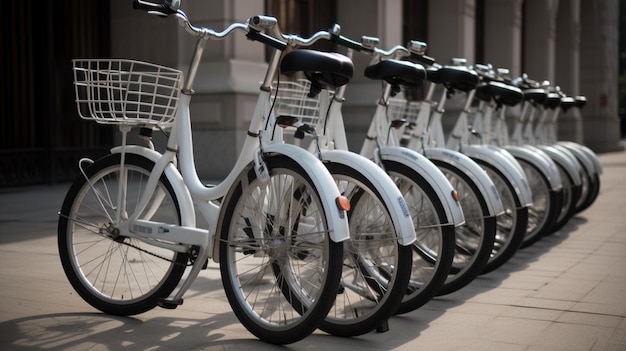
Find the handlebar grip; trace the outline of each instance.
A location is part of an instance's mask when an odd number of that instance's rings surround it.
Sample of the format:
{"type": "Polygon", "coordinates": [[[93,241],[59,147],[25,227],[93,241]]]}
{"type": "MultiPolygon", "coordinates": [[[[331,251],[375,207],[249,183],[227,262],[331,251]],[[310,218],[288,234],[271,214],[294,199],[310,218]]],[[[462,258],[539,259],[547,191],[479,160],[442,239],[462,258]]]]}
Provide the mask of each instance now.
{"type": "Polygon", "coordinates": [[[160,4],[153,3],[148,1],[140,0],[133,0],[133,8],[138,10],[142,10],[163,16],[166,16],[178,12],[168,5],[165,1],[160,4]]]}
{"type": "Polygon", "coordinates": [[[361,51],[368,50],[362,44],[356,41],[350,39],[344,36],[335,34],[331,34],[331,41],[332,41],[338,44],[357,51],[361,51]]]}
{"type": "Polygon", "coordinates": [[[421,64],[429,66],[433,66],[436,62],[434,58],[425,55],[421,55],[413,53],[411,53],[411,60],[415,61],[421,64]]]}
{"type": "Polygon", "coordinates": [[[258,41],[264,44],[272,47],[278,50],[283,51],[286,49],[287,45],[286,43],[270,36],[260,32],[251,28],[246,37],[251,40],[258,41]]]}

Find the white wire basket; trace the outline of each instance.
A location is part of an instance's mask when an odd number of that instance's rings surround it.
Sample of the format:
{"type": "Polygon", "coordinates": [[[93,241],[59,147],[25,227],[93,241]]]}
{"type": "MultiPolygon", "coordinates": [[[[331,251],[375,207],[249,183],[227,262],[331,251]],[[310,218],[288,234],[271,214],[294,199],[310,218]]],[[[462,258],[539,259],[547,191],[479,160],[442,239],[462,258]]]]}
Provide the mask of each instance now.
{"type": "Polygon", "coordinates": [[[273,94],[274,102],[273,112],[275,116],[289,116],[297,118],[299,123],[306,124],[316,128],[318,125],[320,110],[319,97],[311,98],[307,96],[310,89],[310,82],[304,79],[300,79],[296,81],[281,81],[277,84],[275,81],[272,88],[275,93],[278,86],[277,94],[273,94]]]}
{"type": "Polygon", "coordinates": [[[179,99],[183,75],[181,71],[166,67],[140,61],[121,59],[74,59],[73,64],[74,80],[77,108],[81,118],[105,124],[157,125],[163,128],[169,127],[173,122],[179,99]]]}
{"type": "Polygon", "coordinates": [[[406,99],[396,98],[391,98],[388,105],[387,110],[387,115],[390,120],[405,120],[407,123],[416,122],[419,112],[420,106],[420,102],[416,101],[407,101],[406,99]]]}

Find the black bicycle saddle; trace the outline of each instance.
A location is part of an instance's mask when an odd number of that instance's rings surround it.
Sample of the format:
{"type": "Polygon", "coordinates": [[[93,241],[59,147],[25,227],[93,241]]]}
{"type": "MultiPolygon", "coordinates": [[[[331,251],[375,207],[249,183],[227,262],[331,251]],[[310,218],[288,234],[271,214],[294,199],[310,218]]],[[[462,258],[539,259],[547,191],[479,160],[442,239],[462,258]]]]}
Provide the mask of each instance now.
{"type": "Polygon", "coordinates": [[[497,81],[492,80],[480,85],[476,89],[476,97],[485,101],[491,101],[492,99],[499,105],[514,106],[523,101],[524,95],[519,88],[497,81]]]}
{"type": "Polygon", "coordinates": [[[336,88],[347,84],[353,76],[354,68],[352,61],[344,55],[337,53],[331,53],[305,49],[291,51],[283,57],[280,66],[280,73],[287,75],[291,75],[296,73],[302,71],[307,79],[313,84],[325,88],[325,87],[336,88]]]}
{"type": "Polygon", "coordinates": [[[392,85],[393,86],[402,86],[410,88],[414,88],[420,86],[426,77],[426,71],[422,65],[394,59],[387,59],[366,67],[364,73],[365,77],[375,80],[383,80],[392,85]]]}
{"type": "Polygon", "coordinates": [[[479,82],[479,77],[477,73],[462,66],[445,66],[440,68],[429,68],[427,72],[427,80],[438,84],[442,84],[448,88],[466,92],[476,88],[479,82]]]}

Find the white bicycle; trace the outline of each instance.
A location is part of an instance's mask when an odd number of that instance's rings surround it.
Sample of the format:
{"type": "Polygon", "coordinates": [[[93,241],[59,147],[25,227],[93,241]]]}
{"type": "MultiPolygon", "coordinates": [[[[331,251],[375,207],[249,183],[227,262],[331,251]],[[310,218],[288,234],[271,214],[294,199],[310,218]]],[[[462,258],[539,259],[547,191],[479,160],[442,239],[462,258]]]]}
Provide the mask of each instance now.
{"type": "MultiPolygon", "coordinates": [[[[219,263],[225,293],[237,317],[248,330],[262,340],[276,344],[295,342],[309,335],[326,316],[334,302],[342,272],[343,242],[350,238],[347,211],[351,208],[348,199],[340,193],[335,181],[321,161],[306,150],[279,142],[281,133],[271,113],[271,87],[285,43],[261,33],[266,29],[250,23],[233,23],[221,32],[192,25],[176,0],[159,4],[135,0],[134,7],[150,13],[175,18],[197,41],[186,79],[180,71],[157,65],[129,60],[73,60],[78,109],[82,117],[104,124],[119,125],[123,144],[112,149],[110,154],[95,161],[84,159],[79,164],[82,174],[71,187],[61,208],[58,226],[58,244],[62,265],[72,286],[85,301],[103,312],[116,315],[130,315],[145,312],[157,306],[175,308],[182,303],[183,296],[210,258],[219,263]],[[189,107],[193,84],[205,44],[211,40],[219,40],[236,31],[244,32],[249,39],[259,41],[274,49],[240,156],[226,179],[216,186],[205,186],[198,177],[194,164],[189,107]],[[150,138],[153,129],[163,130],[168,136],[165,152],[157,152],[150,138]],[[127,144],[127,136],[132,127],[140,127],[146,146],[127,144]],[[206,218],[209,228],[197,228],[195,208],[206,218]]],[[[331,76],[336,77],[351,74],[347,68],[331,76]]]]}

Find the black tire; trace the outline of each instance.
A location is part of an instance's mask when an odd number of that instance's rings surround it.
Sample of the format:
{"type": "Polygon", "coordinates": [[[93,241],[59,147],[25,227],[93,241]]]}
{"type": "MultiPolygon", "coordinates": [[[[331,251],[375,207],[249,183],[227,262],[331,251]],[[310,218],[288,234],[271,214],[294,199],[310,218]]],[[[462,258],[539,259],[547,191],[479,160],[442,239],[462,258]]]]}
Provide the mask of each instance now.
{"type": "MultiPolygon", "coordinates": [[[[96,309],[112,315],[134,315],[150,310],[171,293],[180,280],[188,261],[188,255],[150,245],[142,241],[121,236],[117,231],[116,215],[121,212],[116,211],[121,158],[120,154],[110,154],[98,160],[87,168],[84,175],[79,177],[71,186],[62,205],[58,225],[58,245],[62,266],[72,286],[83,299],[96,309]]],[[[132,214],[154,163],[138,155],[126,154],[125,167],[127,174],[126,207],[121,216],[132,214]]],[[[168,179],[163,174],[158,183],[160,194],[166,196],[150,219],[167,223],[178,224],[180,220],[180,212],[175,194],[168,179]]]]}
{"type": "Polygon", "coordinates": [[[598,196],[600,192],[600,178],[598,173],[594,173],[589,180],[589,188],[588,195],[584,202],[576,208],[576,213],[579,213],[585,210],[594,203],[598,196]]]}
{"type": "Polygon", "coordinates": [[[409,167],[394,161],[384,160],[383,165],[390,177],[395,181],[404,197],[415,226],[417,239],[412,246],[413,254],[410,282],[402,302],[398,307],[396,314],[408,313],[419,308],[435,297],[448,276],[454,258],[455,244],[454,226],[447,217],[443,205],[435,191],[421,175],[409,167]]]}
{"type": "Polygon", "coordinates": [[[520,247],[525,237],[528,220],[528,208],[522,205],[520,200],[515,191],[513,186],[510,182],[498,168],[480,159],[474,159],[486,172],[493,182],[500,196],[504,209],[504,213],[496,217],[497,225],[496,237],[494,243],[494,248],[488,263],[482,273],[486,274],[498,268],[508,261],[517,251],[520,247]]]}
{"type": "Polygon", "coordinates": [[[361,335],[380,327],[394,314],[406,291],[411,271],[412,257],[411,245],[400,245],[396,226],[389,213],[392,204],[386,204],[372,183],[364,175],[352,168],[342,164],[326,162],[328,170],[338,183],[341,189],[352,189],[344,195],[350,199],[351,209],[348,214],[351,240],[344,243],[344,261],[341,285],[334,304],[326,318],[320,325],[320,329],[333,335],[346,337],[361,335]]]}
{"type": "Polygon", "coordinates": [[[576,212],[576,205],[581,193],[581,186],[575,186],[572,178],[562,165],[557,162],[557,167],[559,170],[563,187],[563,198],[562,205],[556,220],[550,231],[546,234],[554,233],[562,228],[576,212]]]}
{"type": "Polygon", "coordinates": [[[343,253],[342,244],[331,241],[326,213],[335,209],[324,209],[318,193],[307,173],[292,159],[280,155],[265,158],[271,179],[265,182],[258,179],[252,166],[247,167],[239,176],[224,200],[218,231],[220,236],[219,257],[222,281],[228,301],[239,320],[249,331],[263,341],[274,344],[289,344],[300,340],[311,334],[320,324],[332,306],[339,287],[343,253]]]}
{"type": "Polygon", "coordinates": [[[455,228],[455,256],[450,273],[444,284],[438,292],[440,296],[454,292],[464,287],[473,281],[485,269],[493,250],[496,233],[496,216],[489,216],[487,203],[483,195],[473,181],[459,169],[448,163],[436,160],[432,160],[445,175],[459,195],[459,200],[464,211],[465,223],[455,228]]]}
{"type": "Polygon", "coordinates": [[[527,232],[525,237],[525,241],[532,241],[535,237],[540,238],[552,231],[562,207],[563,195],[563,191],[556,191],[552,190],[547,177],[537,166],[523,159],[517,159],[525,173],[531,190],[533,203],[529,208],[527,232]]]}

